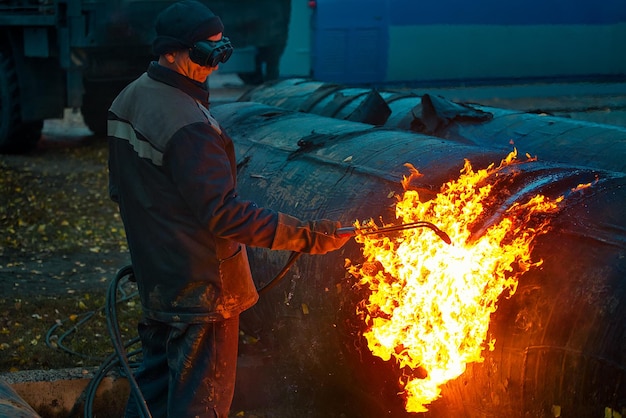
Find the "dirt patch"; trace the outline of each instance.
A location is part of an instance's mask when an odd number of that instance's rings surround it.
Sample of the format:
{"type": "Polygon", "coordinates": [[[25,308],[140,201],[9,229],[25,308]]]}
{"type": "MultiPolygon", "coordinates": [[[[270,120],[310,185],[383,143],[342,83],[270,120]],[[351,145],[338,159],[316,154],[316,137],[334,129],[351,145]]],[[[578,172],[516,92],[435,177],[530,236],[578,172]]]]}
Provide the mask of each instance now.
{"type": "Polygon", "coordinates": [[[106,168],[107,146],[105,139],[94,137],[82,123],[80,116],[69,113],[64,120],[46,121],[43,137],[36,149],[27,155],[4,155],[0,161],[0,224],[4,233],[0,240],[0,290],[5,298],[35,295],[57,295],[100,287],[104,289],[117,270],[129,263],[123,227],[115,204],[109,200],[106,168]]]}
{"type": "MultiPolygon", "coordinates": [[[[0,366],[0,372],[34,369],[76,367],[88,364],[83,357],[50,348],[62,332],[76,324],[76,319],[101,306],[107,289],[118,270],[130,263],[123,226],[116,206],[108,197],[107,146],[106,139],[93,136],[83,123],[80,114],[67,112],[64,119],[46,121],[43,136],[36,149],[25,155],[3,155],[0,159],[0,227],[3,233],[0,237],[0,366]],[[61,322],[65,328],[48,335],[48,330],[61,322]]],[[[92,355],[94,350],[100,355],[106,350],[112,351],[103,317],[84,327],[84,334],[70,338],[76,351],[87,350],[86,355],[92,355]]]]}
{"type": "Polygon", "coordinates": [[[20,253],[14,255],[6,254],[2,257],[2,267],[0,271],[0,290],[5,298],[23,298],[35,296],[57,296],[63,294],[69,295],[87,291],[104,293],[110,281],[121,267],[130,263],[128,256],[124,253],[103,255],[86,252],[77,252],[69,254],[39,254],[31,258],[27,257],[20,253]]]}

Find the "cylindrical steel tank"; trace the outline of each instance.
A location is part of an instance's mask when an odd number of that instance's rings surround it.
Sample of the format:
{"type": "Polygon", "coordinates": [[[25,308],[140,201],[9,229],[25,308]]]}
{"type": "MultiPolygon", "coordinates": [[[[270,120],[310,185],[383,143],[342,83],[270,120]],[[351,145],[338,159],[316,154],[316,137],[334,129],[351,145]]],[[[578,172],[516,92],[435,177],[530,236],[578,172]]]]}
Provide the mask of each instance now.
{"type": "MultiPolygon", "coordinates": [[[[496,341],[495,350],[484,352],[485,362],[470,364],[464,374],[442,387],[442,397],[432,403],[424,417],[601,417],[610,412],[623,413],[626,406],[626,215],[626,176],[622,173],[536,161],[520,164],[514,181],[499,186],[501,195],[518,199],[539,193],[552,197],[566,196],[561,210],[552,218],[552,230],[538,238],[532,258],[545,260],[542,266],[522,275],[516,295],[500,301],[489,328],[496,341]],[[593,183],[581,193],[570,193],[578,184],[593,183]]],[[[507,154],[501,150],[402,131],[379,129],[373,126],[301,113],[251,102],[240,102],[217,106],[211,111],[235,141],[239,165],[239,195],[263,205],[306,219],[331,218],[348,225],[356,219],[375,218],[393,219],[394,193],[401,193],[400,178],[408,173],[403,163],[411,163],[424,174],[414,186],[426,195],[436,193],[444,182],[457,178],[466,157],[475,168],[498,162],[507,154]]],[[[367,295],[345,271],[344,259],[360,260],[360,246],[352,240],[342,250],[321,256],[302,255],[279,285],[263,295],[257,305],[242,315],[242,328],[251,343],[241,355],[263,355],[270,366],[263,371],[266,384],[283,388],[283,399],[291,402],[293,417],[409,417],[398,393],[398,368],[371,355],[361,334],[363,326],[356,316],[356,305],[367,295]]],[[[272,279],[288,258],[284,252],[250,249],[252,271],[259,288],[272,279]]]]}
{"type": "Polygon", "coordinates": [[[443,138],[464,141],[482,146],[507,150],[514,144],[522,155],[527,153],[544,160],[580,165],[616,171],[626,172],[626,129],[621,127],[478,105],[454,103],[442,97],[427,95],[419,95],[410,91],[377,90],[355,87],[349,87],[299,78],[293,78],[265,84],[250,90],[241,97],[239,101],[252,101],[335,118],[382,125],[387,128],[409,130],[443,138]]]}

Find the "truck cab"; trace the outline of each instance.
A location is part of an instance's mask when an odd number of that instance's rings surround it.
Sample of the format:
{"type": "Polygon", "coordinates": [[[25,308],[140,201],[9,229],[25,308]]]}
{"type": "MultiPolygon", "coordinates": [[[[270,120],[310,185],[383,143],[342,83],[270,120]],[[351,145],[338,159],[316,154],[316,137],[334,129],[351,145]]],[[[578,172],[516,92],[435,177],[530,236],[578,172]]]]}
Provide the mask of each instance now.
{"type": "MultiPolygon", "coordinates": [[[[156,58],[151,51],[156,15],[174,1],[166,0],[0,0],[0,152],[22,152],[31,149],[40,138],[44,119],[61,118],[66,108],[80,109],[86,124],[95,135],[106,135],[106,112],[112,100],[123,87],[145,71],[149,62],[156,58]]],[[[233,5],[227,0],[204,1],[225,23],[227,35],[245,45],[235,43],[235,52],[222,71],[253,75],[255,71],[256,46],[252,40],[261,38],[253,33],[263,33],[263,25],[241,22],[240,16],[248,9],[255,7],[255,2],[248,0],[233,5]],[[228,32],[231,25],[236,32],[228,32]]],[[[274,18],[290,18],[286,8],[287,15],[274,18]]],[[[271,0],[284,3],[289,0],[271,0]]]]}

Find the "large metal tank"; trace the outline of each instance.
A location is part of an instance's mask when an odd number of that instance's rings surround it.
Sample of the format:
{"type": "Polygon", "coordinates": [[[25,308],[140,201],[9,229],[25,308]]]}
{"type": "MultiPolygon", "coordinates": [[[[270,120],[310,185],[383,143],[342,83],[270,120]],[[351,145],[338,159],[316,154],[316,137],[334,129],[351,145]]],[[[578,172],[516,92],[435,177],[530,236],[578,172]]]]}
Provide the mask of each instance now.
{"type": "MultiPolygon", "coordinates": [[[[485,362],[470,364],[464,374],[443,386],[441,398],[432,403],[423,417],[603,417],[626,409],[626,218],[622,212],[626,201],[626,179],[625,174],[540,161],[521,163],[514,181],[497,184],[504,205],[538,192],[550,197],[566,196],[561,210],[552,218],[552,231],[538,238],[532,257],[545,260],[541,267],[523,274],[516,295],[500,301],[489,328],[496,340],[495,351],[485,352],[485,362]],[[579,194],[570,191],[585,182],[593,185],[579,194]]],[[[381,216],[388,221],[393,220],[394,193],[401,193],[400,178],[408,173],[403,164],[409,162],[424,174],[413,187],[434,194],[444,182],[457,177],[466,157],[477,168],[502,159],[506,153],[490,148],[408,132],[379,129],[369,125],[321,117],[248,102],[218,105],[211,111],[234,140],[239,159],[239,194],[260,204],[306,219],[333,218],[347,225],[356,219],[381,216]]],[[[361,334],[363,327],[354,311],[366,294],[345,271],[344,258],[358,260],[362,253],[358,244],[352,240],[342,250],[322,256],[302,255],[279,285],[263,295],[257,305],[243,314],[242,325],[247,341],[255,341],[243,350],[242,356],[263,356],[266,366],[259,371],[258,379],[279,390],[293,417],[408,417],[398,390],[398,368],[371,355],[361,334]]],[[[271,280],[286,262],[287,253],[251,248],[252,271],[259,288],[271,280]]],[[[484,222],[499,216],[497,206],[484,222]]]]}
{"type": "Polygon", "coordinates": [[[522,154],[537,155],[540,159],[625,172],[626,168],[626,129],[614,126],[471,104],[455,103],[439,96],[419,95],[410,91],[377,90],[358,87],[350,87],[299,78],[293,78],[265,84],[250,90],[240,97],[240,101],[253,101],[297,111],[314,113],[323,116],[374,124],[393,129],[402,129],[448,139],[458,140],[492,148],[507,150],[514,144],[522,154]]]}

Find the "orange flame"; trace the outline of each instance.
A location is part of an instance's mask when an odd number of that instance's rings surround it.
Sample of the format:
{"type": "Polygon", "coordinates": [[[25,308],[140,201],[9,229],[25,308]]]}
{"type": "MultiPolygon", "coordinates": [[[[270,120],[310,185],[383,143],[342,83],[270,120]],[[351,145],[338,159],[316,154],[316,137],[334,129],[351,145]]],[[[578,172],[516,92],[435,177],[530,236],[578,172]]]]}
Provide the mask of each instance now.
{"type": "MultiPolygon", "coordinates": [[[[396,216],[401,224],[423,220],[433,223],[450,236],[453,244],[447,245],[429,229],[409,229],[391,236],[375,235],[357,235],[356,240],[362,244],[365,261],[362,266],[350,266],[349,271],[371,292],[361,311],[367,326],[364,336],[372,353],[386,361],[393,358],[404,374],[401,383],[408,412],[425,412],[427,405],[440,396],[440,386],[462,374],[468,363],[484,361],[481,352],[486,348],[494,350],[495,339],[488,340],[490,315],[497,310],[497,300],[503,293],[509,297],[515,293],[519,277],[530,268],[542,264],[530,258],[534,238],[547,230],[547,218],[532,215],[556,211],[562,198],[552,201],[539,194],[523,204],[515,203],[503,212],[500,220],[489,227],[478,237],[472,236],[472,227],[481,221],[486,206],[493,204],[492,185],[486,180],[504,167],[516,163],[516,151],[512,151],[496,169],[493,164],[486,169],[474,171],[467,160],[459,178],[444,185],[434,199],[422,203],[416,190],[406,190],[412,179],[421,174],[410,165],[411,176],[402,180],[405,191],[396,206],[396,216]]],[[[365,226],[375,226],[371,220],[365,226]]]]}

